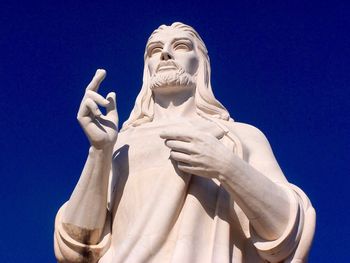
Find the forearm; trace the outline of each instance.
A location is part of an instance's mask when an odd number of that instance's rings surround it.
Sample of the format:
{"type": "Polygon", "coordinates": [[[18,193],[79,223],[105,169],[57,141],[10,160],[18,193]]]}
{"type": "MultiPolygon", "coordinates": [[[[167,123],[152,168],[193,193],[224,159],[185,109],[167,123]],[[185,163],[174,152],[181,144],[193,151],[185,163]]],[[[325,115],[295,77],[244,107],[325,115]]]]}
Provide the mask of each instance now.
{"type": "Polygon", "coordinates": [[[224,186],[245,213],[254,229],[259,236],[267,240],[274,240],[281,236],[287,225],[290,216],[290,210],[291,202],[290,198],[283,187],[275,183],[255,169],[247,163],[234,155],[233,160],[220,178],[224,186]]]}
{"type": "Polygon", "coordinates": [[[68,234],[73,238],[80,242],[93,244],[98,242],[105,223],[107,212],[107,197],[109,172],[111,167],[112,151],[112,147],[108,147],[107,149],[97,149],[93,147],[90,147],[89,154],[80,178],[69,200],[63,215],[63,225],[68,234]]]}

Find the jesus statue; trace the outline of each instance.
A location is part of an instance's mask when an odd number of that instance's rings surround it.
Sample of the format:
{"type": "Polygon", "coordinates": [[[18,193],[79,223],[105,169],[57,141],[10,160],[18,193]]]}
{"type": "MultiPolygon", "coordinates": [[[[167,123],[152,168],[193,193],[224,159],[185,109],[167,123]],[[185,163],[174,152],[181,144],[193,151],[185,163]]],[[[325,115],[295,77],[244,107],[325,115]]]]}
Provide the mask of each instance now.
{"type": "Polygon", "coordinates": [[[219,263],[306,262],[313,237],[315,225],[315,212],[309,200],[302,190],[288,182],[277,162],[266,138],[261,131],[250,125],[233,121],[225,107],[214,97],[210,80],[210,65],[207,49],[199,34],[190,26],[176,22],[169,26],[162,25],[152,33],[147,42],[144,58],[143,84],[129,118],[119,131],[115,92],[111,92],[105,98],[97,92],[106,74],[105,70],[99,69],[86,89],[77,116],[78,120],[90,143],[88,156],[79,180],[69,199],[58,211],[55,224],[54,245],[57,261],[64,263],[90,262],[109,263],[219,263]],[[101,107],[106,109],[105,114],[100,111],[101,107]]]}

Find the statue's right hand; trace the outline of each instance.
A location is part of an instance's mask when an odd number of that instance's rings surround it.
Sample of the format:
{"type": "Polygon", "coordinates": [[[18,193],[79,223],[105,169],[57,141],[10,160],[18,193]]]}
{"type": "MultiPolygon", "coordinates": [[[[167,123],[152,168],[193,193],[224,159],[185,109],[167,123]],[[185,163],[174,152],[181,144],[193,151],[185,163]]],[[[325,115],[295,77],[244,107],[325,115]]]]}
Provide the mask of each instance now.
{"type": "Polygon", "coordinates": [[[78,112],[77,117],[80,124],[88,138],[92,147],[99,149],[103,149],[107,147],[113,147],[118,135],[118,115],[116,107],[116,96],[114,92],[110,92],[105,98],[97,93],[99,87],[106,75],[106,71],[102,69],[98,69],[92,80],[87,87],[78,112]],[[106,109],[106,115],[102,114],[98,106],[105,107],[106,109]]]}

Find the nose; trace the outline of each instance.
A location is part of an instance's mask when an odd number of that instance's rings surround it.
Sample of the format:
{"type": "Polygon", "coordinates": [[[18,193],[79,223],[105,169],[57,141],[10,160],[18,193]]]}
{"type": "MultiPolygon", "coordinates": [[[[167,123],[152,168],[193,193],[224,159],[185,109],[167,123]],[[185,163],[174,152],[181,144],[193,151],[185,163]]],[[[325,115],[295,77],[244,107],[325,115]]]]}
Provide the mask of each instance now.
{"type": "Polygon", "coordinates": [[[165,61],[173,59],[173,57],[169,50],[167,49],[169,48],[164,47],[161,54],[161,58],[159,58],[163,61],[165,61]]]}

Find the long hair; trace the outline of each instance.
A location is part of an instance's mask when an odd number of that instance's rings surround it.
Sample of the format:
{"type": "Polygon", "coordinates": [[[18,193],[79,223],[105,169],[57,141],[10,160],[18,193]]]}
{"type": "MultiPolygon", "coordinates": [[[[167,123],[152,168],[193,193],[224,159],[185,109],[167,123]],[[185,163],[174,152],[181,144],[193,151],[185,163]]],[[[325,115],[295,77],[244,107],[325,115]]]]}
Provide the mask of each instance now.
{"type": "MultiPolygon", "coordinates": [[[[179,22],[175,22],[170,26],[162,25],[152,33],[148,40],[147,45],[154,35],[165,29],[170,28],[181,30],[189,34],[193,39],[199,55],[199,64],[197,72],[196,81],[195,102],[197,114],[207,118],[213,118],[225,120],[231,119],[228,112],[225,108],[215,97],[212,91],[210,80],[211,69],[210,68],[210,63],[207,49],[203,41],[197,32],[191,27],[179,22]]],[[[141,90],[136,99],[134,107],[127,121],[123,125],[122,130],[126,130],[130,127],[138,126],[144,123],[150,122],[153,120],[154,110],[154,101],[152,92],[150,88],[150,73],[148,67],[147,47],[144,57],[144,62],[143,83],[141,90]]]]}

